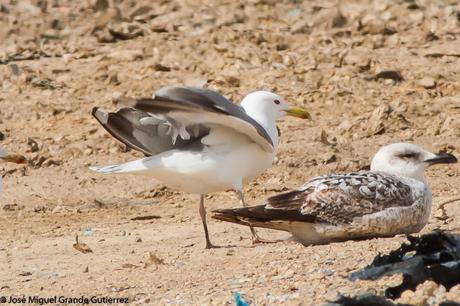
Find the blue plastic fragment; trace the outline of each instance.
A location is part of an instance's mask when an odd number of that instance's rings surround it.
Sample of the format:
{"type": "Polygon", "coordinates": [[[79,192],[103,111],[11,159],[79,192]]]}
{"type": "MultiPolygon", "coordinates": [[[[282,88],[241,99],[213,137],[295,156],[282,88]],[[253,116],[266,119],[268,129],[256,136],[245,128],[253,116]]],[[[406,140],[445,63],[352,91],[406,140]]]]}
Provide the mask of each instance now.
{"type": "Polygon", "coordinates": [[[233,293],[233,295],[235,300],[236,306],[247,306],[249,305],[248,302],[245,301],[241,299],[241,294],[237,292],[233,293]]]}
{"type": "Polygon", "coordinates": [[[86,228],[85,230],[84,228],[83,236],[92,236],[93,234],[93,232],[91,228],[86,228]]]}

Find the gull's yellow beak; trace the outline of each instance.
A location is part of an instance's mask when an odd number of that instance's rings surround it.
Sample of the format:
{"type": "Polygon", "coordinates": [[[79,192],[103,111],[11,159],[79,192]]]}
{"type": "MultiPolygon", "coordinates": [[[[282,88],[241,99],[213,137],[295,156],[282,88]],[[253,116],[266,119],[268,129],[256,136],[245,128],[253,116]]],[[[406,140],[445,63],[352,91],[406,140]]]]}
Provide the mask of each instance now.
{"type": "Polygon", "coordinates": [[[289,109],[286,111],[287,115],[297,117],[303,119],[311,119],[311,117],[309,113],[305,110],[300,108],[295,107],[290,109],[289,109]]]}
{"type": "Polygon", "coordinates": [[[10,162],[20,164],[24,164],[28,161],[27,160],[23,155],[17,154],[8,154],[8,155],[1,157],[0,158],[1,159],[6,162],[10,162]]]}

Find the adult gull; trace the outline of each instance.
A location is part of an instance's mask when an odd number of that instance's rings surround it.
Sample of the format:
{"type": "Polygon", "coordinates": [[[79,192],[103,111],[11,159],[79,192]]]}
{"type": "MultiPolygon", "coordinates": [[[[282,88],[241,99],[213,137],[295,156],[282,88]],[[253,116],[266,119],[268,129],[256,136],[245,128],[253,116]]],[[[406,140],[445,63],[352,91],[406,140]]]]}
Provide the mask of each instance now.
{"type": "Polygon", "coordinates": [[[223,209],[214,211],[213,218],[249,226],[266,228],[290,232],[293,239],[305,245],[320,244],[351,239],[391,236],[418,232],[427,224],[430,215],[432,200],[430,189],[423,176],[424,169],[435,164],[457,162],[456,156],[446,153],[433,154],[413,144],[403,143],[396,143],[382,147],[372,159],[370,171],[364,171],[329,175],[317,177],[308,181],[299,189],[268,198],[266,204],[238,209],[223,209]]]}
{"type": "MultiPolygon", "coordinates": [[[[122,107],[116,112],[107,112],[97,107],[93,109],[93,115],[110,134],[128,146],[144,153],[148,157],[117,165],[89,167],[93,170],[102,173],[129,173],[142,174],[156,179],[171,188],[200,195],[199,211],[203,224],[207,248],[213,247],[208,233],[204,203],[204,195],[211,193],[231,189],[236,191],[242,205],[246,207],[242,186],[256,177],[272,165],[278,146],[278,132],[275,121],[286,114],[305,119],[310,117],[307,112],[299,108],[290,107],[279,95],[265,91],[258,91],[248,94],[239,105],[234,104],[216,92],[205,89],[186,87],[164,87],[157,91],[152,98],[135,99],[127,98],[120,99],[119,103],[122,107]]],[[[254,242],[261,241],[251,226],[254,242]]]]}

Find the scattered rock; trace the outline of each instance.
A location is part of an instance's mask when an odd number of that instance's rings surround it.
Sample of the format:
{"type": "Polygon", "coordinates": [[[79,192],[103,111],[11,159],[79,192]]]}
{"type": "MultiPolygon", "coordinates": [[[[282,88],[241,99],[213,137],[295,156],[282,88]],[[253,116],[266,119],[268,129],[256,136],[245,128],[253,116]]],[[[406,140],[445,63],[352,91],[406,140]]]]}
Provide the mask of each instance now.
{"type": "Polygon", "coordinates": [[[133,61],[142,59],[144,56],[143,52],[140,50],[115,50],[108,54],[107,57],[114,60],[123,61],[133,61]]]}
{"type": "Polygon", "coordinates": [[[458,48],[458,43],[457,39],[452,41],[442,42],[433,44],[432,46],[420,51],[419,53],[424,56],[427,57],[438,57],[447,56],[460,57],[460,48],[458,48]]]}
{"type": "Polygon", "coordinates": [[[144,29],[140,25],[136,23],[132,23],[122,22],[123,23],[112,24],[108,26],[108,30],[109,32],[115,40],[127,40],[135,38],[139,36],[143,36],[144,34],[144,29]]]}
{"type": "Polygon", "coordinates": [[[8,65],[11,71],[11,73],[15,76],[19,76],[21,73],[19,66],[17,64],[11,63],[13,64],[8,65]]]}
{"type": "Polygon", "coordinates": [[[133,19],[140,20],[145,20],[147,19],[146,16],[153,17],[157,15],[147,15],[152,11],[152,7],[149,5],[145,5],[141,3],[140,3],[134,7],[128,14],[128,16],[132,21],[133,19]]]}
{"type": "Polygon", "coordinates": [[[238,78],[234,76],[226,76],[225,79],[226,83],[231,85],[235,87],[239,87],[240,86],[240,82],[239,78],[238,78]]]}
{"type": "Polygon", "coordinates": [[[155,63],[153,67],[156,71],[168,72],[171,71],[171,68],[167,66],[160,63],[155,63]]]}
{"type": "Polygon", "coordinates": [[[108,9],[109,8],[109,4],[108,0],[93,0],[92,8],[97,11],[104,11],[108,9]]]}
{"type": "Polygon", "coordinates": [[[33,210],[35,213],[39,213],[41,212],[43,213],[47,211],[49,209],[46,206],[42,205],[36,205],[33,209],[33,210]]]}
{"type": "Polygon", "coordinates": [[[119,85],[121,84],[120,80],[118,78],[118,74],[119,73],[115,72],[111,74],[110,74],[107,79],[106,82],[108,84],[119,85]]]}
{"type": "Polygon", "coordinates": [[[122,265],[122,268],[127,269],[139,268],[137,267],[139,266],[130,263],[126,263],[122,265]]]}
{"type": "Polygon", "coordinates": [[[375,109],[372,114],[370,118],[370,120],[386,120],[389,116],[391,114],[392,110],[391,106],[387,103],[383,103],[375,109]]]}
{"type": "Polygon", "coordinates": [[[326,164],[332,163],[337,161],[337,156],[333,153],[327,153],[322,157],[322,161],[325,165],[326,164]]]}
{"type": "Polygon", "coordinates": [[[389,118],[388,117],[391,112],[391,108],[389,104],[385,103],[383,103],[383,104],[375,109],[370,117],[369,116],[367,127],[367,131],[369,136],[374,135],[381,134],[385,132],[385,126],[384,121],[389,118]]]}
{"type": "Polygon", "coordinates": [[[451,116],[446,119],[442,125],[440,130],[441,134],[445,134],[451,136],[460,136],[460,120],[459,116],[451,116]]]}
{"type": "Polygon", "coordinates": [[[292,25],[290,32],[293,34],[307,34],[311,32],[313,24],[308,20],[301,20],[292,25]]]}
{"type": "Polygon", "coordinates": [[[93,34],[106,28],[110,22],[116,22],[120,20],[121,20],[121,14],[119,9],[117,8],[110,8],[105,12],[97,17],[96,17],[92,31],[93,34]]]}
{"type": "Polygon", "coordinates": [[[332,21],[332,27],[335,28],[339,28],[343,27],[347,24],[347,20],[345,16],[339,11],[338,11],[336,15],[334,17],[332,21]]]}
{"type": "Polygon", "coordinates": [[[384,34],[388,35],[393,34],[396,32],[394,29],[387,27],[384,21],[380,18],[374,15],[365,15],[360,21],[360,25],[358,29],[364,34],[372,34],[370,35],[384,34]]]}
{"type": "Polygon", "coordinates": [[[442,105],[443,108],[458,109],[460,109],[460,95],[456,95],[454,96],[449,96],[441,97],[435,100],[435,101],[438,105],[442,105]]]}
{"type": "Polygon", "coordinates": [[[61,165],[61,161],[60,160],[56,160],[51,158],[48,158],[42,162],[41,165],[42,167],[57,166],[61,165]]]}
{"type": "Polygon", "coordinates": [[[66,210],[60,205],[57,205],[52,211],[53,214],[60,213],[66,210]]]}
{"type": "Polygon", "coordinates": [[[315,138],[315,141],[318,141],[326,145],[330,145],[331,144],[328,140],[328,136],[326,131],[323,129],[321,129],[319,136],[315,138]]]}
{"type": "Polygon", "coordinates": [[[423,78],[416,81],[416,84],[423,87],[427,89],[431,89],[435,87],[436,87],[436,81],[434,78],[427,76],[425,77],[423,77],[423,78]]]}
{"type": "Polygon", "coordinates": [[[124,96],[123,93],[116,91],[114,93],[113,91],[111,98],[112,96],[112,102],[115,103],[116,103],[124,96]]]}
{"type": "Polygon", "coordinates": [[[428,301],[435,291],[439,286],[435,282],[431,281],[427,281],[422,284],[418,285],[415,291],[408,290],[402,293],[400,299],[399,297],[398,302],[405,303],[409,303],[415,305],[427,305],[428,301]]]}
{"type": "Polygon", "coordinates": [[[401,72],[394,70],[384,70],[372,76],[366,76],[365,79],[368,80],[374,80],[385,79],[392,80],[395,82],[402,82],[404,79],[401,73],[401,72]]]}
{"type": "Polygon", "coordinates": [[[35,77],[30,81],[30,82],[32,86],[44,89],[52,89],[52,90],[56,89],[60,89],[64,87],[63,84],[61,84],[53,80],[47,78],[43,79],[42,79],[35,77]]]}
{"type": "Polygon", "coordinates": [[[158,266],[159,265],[163,265],[165,264],[164,260],[159,257],[153,253],[151,252],[149,252],[149,254],[148,261],[145,263],[144,268],[146,268],[152,265],[158,266]]]}
{"type": "Polygon", "coordinates": [[[29,147],[30,152],[38,152],[39,150],[39,146],[37,142],[37,141],[30,137],[28,137],[27,140],[27,144],[29,147]]]}
{"type": "Polygon", "coordinates": [[[6,204],[2,206],[2,209],[6,211],[15,211],[23,209],[24,207],[14,203],[15,204],[6,204]]]}
{"type": "Polygon", "coordinates": [[[28,276],[32,275],[32,273],[28,271],[26,272],[19,273],[19,276],[28,276]]]}

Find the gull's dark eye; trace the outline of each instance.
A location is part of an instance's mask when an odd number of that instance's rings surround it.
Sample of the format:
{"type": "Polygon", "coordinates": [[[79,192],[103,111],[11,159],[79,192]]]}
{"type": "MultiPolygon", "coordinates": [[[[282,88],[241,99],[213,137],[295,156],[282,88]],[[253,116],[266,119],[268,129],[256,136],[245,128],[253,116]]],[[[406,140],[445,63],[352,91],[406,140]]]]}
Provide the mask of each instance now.
{"type": "Polygon", "coordinates": [[[412,152],[403,152],[405,153],[401,153],[396,155],[398,158],[407,160],[408,159],[418,159],[419,155],[418,153],[412,152]]]}
{"type": "Polygon", "coordinates": [[[280,101],[277,99],[273,101],[275,104],[280,104],[280,101]]]}

